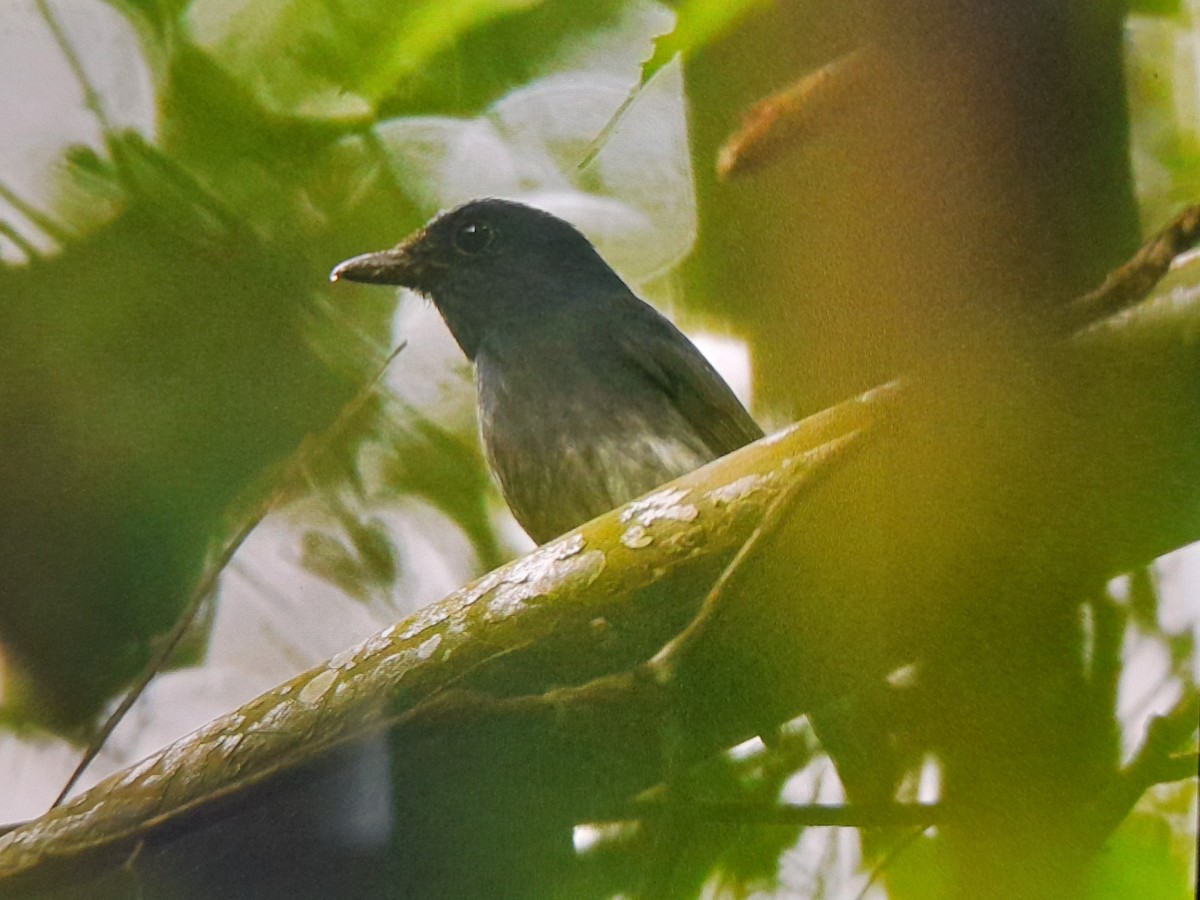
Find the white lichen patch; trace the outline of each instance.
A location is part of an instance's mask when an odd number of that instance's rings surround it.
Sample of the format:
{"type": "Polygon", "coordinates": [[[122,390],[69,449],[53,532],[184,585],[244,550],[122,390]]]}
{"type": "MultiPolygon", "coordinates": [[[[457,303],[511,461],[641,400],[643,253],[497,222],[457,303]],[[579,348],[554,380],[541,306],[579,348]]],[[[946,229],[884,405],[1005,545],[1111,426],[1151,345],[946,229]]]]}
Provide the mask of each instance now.
{"type": "Polygon", "coordinates": [[[442,636],[439,634],[434,634],[419,645],[416,651],[416,655],[418,659],[423,660],[427,659],[433,655],[442,641],[442,636]]]}
{"type": "Polygon", "coordinates": [[[582,534],[573,533],[542,546],[506,567],[489,573],[468,588],[463,597],[462,606],[470,606],[482,598],[490,596],[489,609],[494,610],[496,596],[512,595],[514,587],[538,582],[559,569],[563,561],[579,555],[587,544],[582,534]]]}
{"type": "Polygon", "coordinates": [[[375,656],[391,647],[394,643],[392,637],[395,628],[390,628],[385,631],[369,637],[360,644],[356,656],[356,662],[361,662],[375,656]]]}
{"type": "Polygon", "coordinates": [[[648,531],[646,527],[640,524],[631,525],[621,536],[620,540],[623,545],[631,549],[640,549],[649,546],[653,541],[653,537],[648,531]]]}
{"type": "MultiPolygon", "coordinates": [[[[266,711],[247,731],[269,733],[286,729],[287,721],[291,714],[289,704],[276,704],[266,711]]],[[[312,682],[310,681],[297,696],[297,702],[310,703],[305,698],[304,694],[312,682]]],[[[329,673],[335,678],[337,673],[329,673]]]]}
{"type": "Polygon", "coordinates": [[[412,666],[415,655],[411,648],[401,648],[383,658],[379,662],[379,670],[386,670],[390,672],[389,678],[397,681],[401,680],[412,666]]]}
{"type": "Polygon", "coordinates": [[[749,495],[760,485],[762,478],[755,474],[749,474],[719,487],[712,489],[707,495],[714,503],[721,504],[731,503],[742,499],[749,495]]]}
{"type": "Polygon", "coordinates": [[[786,427],[763,438],[758,441],[756,445],[765,447],[774,445],[787,440],[795,435],[803,426],[805,422],[799,422],[786,427]]]}
{"type": "MultiPolygon", "coordinates": [[[[239,731],[246,720],[246,716],[240,712],[235,710],[222,716],[211,723],[206,730],[218,730],[225,733],[234,733],[239,731]]],[[[280,693],[288,693],[290,690],[290,683],[288,691],[281,690],[280,693]]]]}
{"type": "Polygon", "coordinates": [[[620,518],[621,523],[637,522],[646,528],[661,520],[683,522],[690,522],[696,519],[699,514],[698,508],[693,504],[683,503],[691,492],[684,488],[667,488],[630,503],[621,513],[620,518]]]}
{"type": "Polygon", "coordinates": [[[149,757],[136,764],[124,772],[114,786],[114,791],[128,787],[140,779],[155,765],[156,757],[149,757]]]}
{"type": "Polygon", "coordinates": [[[318,704],[329,690],[335,683],[338,677],[338,671],[334,669],[325,669],[307,682],[298,695],[299,702],[309,706],[318,704]]]}
{"type": "Polygon", "coordinates": [[[214,741],[214,748],[217,753],[226,758],[230,757],[240,747],[244,740],[244,736],[239,734],[227,735],[214,741]]]}
{"type": "Polygon", "coordinates": [[[401,640],[408,640],[423,631],[431,629],[441,624],[450,614],[450,610],[447,604],[438,603],[418,611],[397,626],[398,630],[395,636],[401,640]]]}
{"type": "Polygon", "coordinates": [[[586,544],[584,537],[578,533],[573,533],[546,545],[543,550],[553,558],[561,560],[576,555],[582,551],[586,544]]]}
{"type": "Polygon", "coordinates": [[[199,742],[194,749],[196,753],[207,760],[213,758],[226,760],[240,747],[244,739],[242,735],[227,735],[225,736],[218,736],[199,742]]]}
{"type": "Polygon", "coordinates": [[[472,605],[495,589],[496,586],[506,580],[508,569],[492,571],[467,588],[463,595],[462,606],[467,607],[472,605]]]}
{"type": "Polygon", "coordinates": [[[184,767],[191,758],[194,751],[194,738],[190,735],[176,741],[163,750],[155,760],[154,771],[144,780],[144,784],[148,784],[166,777],[184,767]]]}
{"type": "Polygon", "coordinates": [[[97,800],[81,807],[76,814],[65,816],[62,820],[62,829],[84,834],[94,831],[107,818],[107,814],[101,812],[107,804],[102,800],[97,800]]]}
{"type": "Polygon", "coordinates": [[[594,550],[563,558],[559,558],[552,545],[547,545],[548,552],[536,551],[517,563],[510,571],[510,576],[494,590],[487,607],[488,614],[495,618],[504,618],[518,611],[530,600],[543,596],[569,582],[582,580],[585,586],[591,584],[600,575],[605,565],[605,557],[602,551],[594,550]]]}
{"type": "Polygon", "coordinates": [[[362,645],[347,648],[334,655],[327,663],[328,669],[341,670],[347,670],[353,667],[356,663],[356,658],[362,645]]]}
{"type": "Polygon", "coordinates": [[[497,581],[499,585],[523,583],[543,577],[554,571],[558,563],[573,556],[577,551],[572,550],[572,542],[565,542],[566,550],[556,541],[547,544],[520,558],[504,569],[500,570],[497,581]]]}

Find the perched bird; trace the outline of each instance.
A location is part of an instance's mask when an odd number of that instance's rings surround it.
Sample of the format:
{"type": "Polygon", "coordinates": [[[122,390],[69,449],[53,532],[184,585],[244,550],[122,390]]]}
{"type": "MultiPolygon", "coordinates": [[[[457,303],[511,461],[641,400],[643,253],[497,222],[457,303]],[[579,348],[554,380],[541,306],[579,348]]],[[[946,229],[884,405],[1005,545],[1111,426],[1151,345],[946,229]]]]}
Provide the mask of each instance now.
{"type": "Polygon", "coordinates": [[[488,462],[515,517],[535,541],[545,541],[697,467],[761,437],[763,433],[710,364],[674,325],[635,295],[575,227],[548,213],[512,201],[485,199],[470,202],[440,216],[393,249],[358,256],[336,266],[330,278],[404,286],[430,297],[466,356],[474,363],[480,430],[488,462]]]}

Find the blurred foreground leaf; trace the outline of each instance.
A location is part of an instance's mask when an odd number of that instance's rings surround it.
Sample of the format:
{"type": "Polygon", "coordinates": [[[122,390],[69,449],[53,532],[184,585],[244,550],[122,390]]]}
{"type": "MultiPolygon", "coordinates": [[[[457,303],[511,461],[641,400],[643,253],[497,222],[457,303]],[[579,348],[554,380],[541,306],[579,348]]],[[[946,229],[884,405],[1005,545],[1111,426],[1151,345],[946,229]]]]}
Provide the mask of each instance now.
{"type": "Polygon", "coordinates": [[[248,88],[263,109],[273,115],[345,126],[366,123],[375,117],[382,101],[394,95],[415,94],[437,97],[441,107],[469,107],[501,89],[525,82],[535,73],[539,55],[554,55],[561,38],[581,32],[598,21],[614,18],[625,4],[608,0],[583,7],[560,0],[424,0],[399,6],[379,0],[350,4],[331,4],[318,0],[254,2],[232,6],[224,0],[202,0],[189,6],[186,23],[193,38],[229,76],[248,88]],[[471,38],[482,39],[490,49],[483,57],[471,38]],[[513,38],[520,34],[520,41],[505,41],[506,30],[513,38]],[[507,30],[503,19],[518,18],[507,30]]]}

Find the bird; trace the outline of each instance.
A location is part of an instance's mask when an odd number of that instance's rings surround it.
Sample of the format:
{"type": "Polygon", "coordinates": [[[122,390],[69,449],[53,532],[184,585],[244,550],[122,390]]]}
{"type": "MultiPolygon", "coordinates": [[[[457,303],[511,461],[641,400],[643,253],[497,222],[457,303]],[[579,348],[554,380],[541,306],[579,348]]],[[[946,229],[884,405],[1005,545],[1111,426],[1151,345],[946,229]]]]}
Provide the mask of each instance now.
{"type": "Polygon", "coordinates": [[[510,200],[487,198],[470,201],[438,216],[392,249],[358,255],[335,266],[329,279],[406,287],[430,299],[474,369],[479,429],[487,463],[514,517],[536,543],[542,544],[677,477],[764,436],[762,430],[696,346],[665,317],[637,296],[576,227],[548,212],[510,200]]]}

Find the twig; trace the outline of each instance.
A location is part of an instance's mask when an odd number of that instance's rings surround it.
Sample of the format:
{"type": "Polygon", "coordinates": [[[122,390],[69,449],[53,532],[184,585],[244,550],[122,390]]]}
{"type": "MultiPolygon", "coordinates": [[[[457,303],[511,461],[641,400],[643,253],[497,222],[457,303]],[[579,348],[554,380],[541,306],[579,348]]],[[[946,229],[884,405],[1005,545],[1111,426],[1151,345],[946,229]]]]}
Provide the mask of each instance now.
{"type": "Polygon", "coordinates": [[[1188,752],[1169,755],[1159,759],[1153,770],[1149,773],[1152,777],[1151,785],[1175,782],[1197,777],[1200,770],[1200,752],[1188,752]]]}
{"type": "MultiPolygon", "coordinates": [[[[834,459],[839,459],[848,447],[861,441],[864,431],[860,428],[824,444],[819,453],[804,458],[806,464],[801,471],[793,474],[791,481],[769,504],[761,519],[713,584],[693,619],[685,629],[664,645],[644,667],[645,672],[671,696],[674,690],[679,658],[694,644],[700,641],[725,601],[728,585],[737,576],[765,539],[777,530],[804,489],[814,484],[834,459]]],[[[666,763],[667,784],[675,781],[683,754],[684,736],[677,703],[671,702],[664,726],[663,752],[666,763]]],[[[664,816],[668,817],[691,804],[667,803],[662,807],[664,816]]]]}
{"type": "Polygon", "coordinates": [[[0,199],[6,202],[18,212],[48,236],[61,244],[65,244],[75,236],[69,228],[57,222],[50,216],[40,211],[22,198],[2,181],[0,181],[0,199]]]}
{"type": "Polygon", "coordinates": [[[644,79],[631,88],[629,92],[601,129],[590,141],[582,157],[576,165],[577,170],[582,171],[591,165],[596,159],[607,143],[629,109],[641,94],[649,81],[644,79]]]}
{"type": "Polygon", "coordinates": [[[1193,752],[1178,754],[1175,749],[1196,731],[1200,712],[1200,694],[1190,691],[1169,713],[1153,718],[1147,730],[1145,741],[1132,760],[1117,773],[1087,812],[1087,820],[1081,830],[1083,839],[1093,845],[1101,845],[1126,817],[1147,789],[1155,785],[1197,776],[1197,754],[1193,752]]]}
{"type": "Polygon", "coordinates": [[[221,573],[245,540],[274,504],[282,491],[282,483],[237,530],[209,566],[189,597],[180,616],[173,627],[161,641],[159,649],[151,658],[129,690],[90,741],[83,756],[53,802],[51,808],[61,805],[103,747],[109,736],[137,701],[151,681],[165,664],[193,623],[198,613],[214,588],[221,573]]]}
{"type": "MultiPolygon", "coordinates": [[[[868,877],[854,900],[865,900],[872,885],[877,882],[884,871],[926,831],[929,825],[915,827],[885,853],[873,867],[868,877]]],[[[931,806],[931,809],[938,810],[936,806],[931,806]]]]}
{"type": "Polygon", "coordinates": [[[773,499],[753,531],[724,569],[707,594],[697,614],[686,628],[663,647],[647,664],[658,679],[665,682],[671,679],[678,658],[687,646],[697,640],[724,601],[729,584],[756,552],[763,541],[778,529],[801,493],[815,484],[835,459],[840,460],[843,453],[851,446],[861,442],[866,432],[866,428],[858,428],[825,444],[813,456],[804,458],[805,466],[785,489],[773,499]]]}
{"type": "Polygon", "coordinates": [[[108,717],[89,743],[81,759],[50,808],[61,805],[98,754],[117,726],[141,696],[149,684],[167,662],[195,620],[200,609],[215,589],[219,577],[250,534],[304,473],[313,460],[324,454],[361,408],[393,361],[407,344],[403,342],[391,352],[375,374],[342,409],[332,424],[318,436],[304,439],[287,462],[272,489],[221,548],[190,595],[177,621],[117,707],[108,717]]]}
{"type": "Polygon", "coordinates": [[[1062,311],[1062,328],[1068,333],[1081,330],[1132,306],[1147,296],[1167,273],[1176,258],[1200,242],[1200,205],[1189,206],[1165,227],[1145,243],[1130,260],[1110,273],[1099,287],[1068,304],[1062,311]]]}
{"type": "MultiPolygon", "coordinates": [[[[841,459],[843,452],[863,438],[866,429],[860,426],[826,442],[816,451],[797,460],[803,468],[792,474],[790,482],[768,505],[761,519],[713,584],[693,619],[685,629],[665,644],[642,668],[652,682],[670,693],[673,688],[679,657],[693,644],[700,640],[714,617],[725,602],[728,585],[738,575],[766,538],[777,530],[804,489],[814,484],[835,459],[841,459]]],[[[679,716],[668,713],[663,728],[664,734],[663,747],[668,785],[675,781],[684,742],[679,716]]],[[[657,801],[655,815],[670,819],[678,815],[689,817],[697,805],[687,800],[677,802],[670,799],[672,791],[668,791],[668,800],[657,801]]],[[[643,892],[650,897],[666,896],[672,862],[668,853],[662,856],[666,868],[652,874],[652,884],[643,892]]],[[[754,804],[741,809],[753,809],[755,815],[763,814],[767,808],[754,804]]],[[[720,808],[732,815],[734,804],[712,808],[720,808]]],[[[885,391],[874,398],[888,397],[890,391],[885,391]]],[[[674,711],[678,707],[671,703],[667,709],[674,711]]]]}
{"type": "Polygon", "coordinates": [[[883,51],[869,44],[845,54],[815,71],[805,75],[790,86],[757,102],[747,111],[739,128],[727,139],[718,152],[716,168],[718,177],[725,180],[748,173],[774,161],[782,151],[826,131],[849,109],[866,98],[882,77],[883,51]]]}
{"type": "Polygon", "coordinates": [[[36,4],[41,15],[83,91],[84,103],[96,118],[105,136],[111,135],[113,130],[100,96],[89,80],[79,57],[58,20],[52,11],[47,0],[36,0],[36,4]]]}
{"type": "Polygon", "coordinates": [[[42,254],[35,245],[26,238],[13,226],[6,221],[0,219],[0,237],[5,237],[21,252],[25,255],[27,261],[32,262],[41,258],[42,254]]]}

